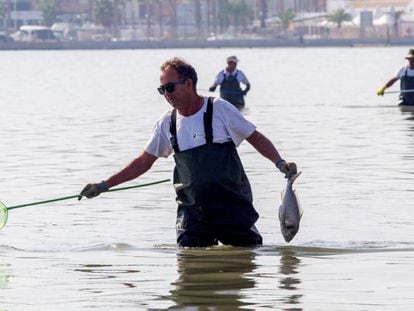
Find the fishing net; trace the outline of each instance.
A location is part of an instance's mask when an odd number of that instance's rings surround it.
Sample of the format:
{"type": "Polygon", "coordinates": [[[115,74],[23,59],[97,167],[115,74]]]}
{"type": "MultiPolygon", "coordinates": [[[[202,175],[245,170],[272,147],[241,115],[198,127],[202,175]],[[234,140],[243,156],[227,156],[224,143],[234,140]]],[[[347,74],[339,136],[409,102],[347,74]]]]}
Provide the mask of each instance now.
{"type": "Polygon", "coordinates": [[[8,217],[8,210],[6,206],[0,201],[0,229],[4,227],[6,225],[8,217]]]}

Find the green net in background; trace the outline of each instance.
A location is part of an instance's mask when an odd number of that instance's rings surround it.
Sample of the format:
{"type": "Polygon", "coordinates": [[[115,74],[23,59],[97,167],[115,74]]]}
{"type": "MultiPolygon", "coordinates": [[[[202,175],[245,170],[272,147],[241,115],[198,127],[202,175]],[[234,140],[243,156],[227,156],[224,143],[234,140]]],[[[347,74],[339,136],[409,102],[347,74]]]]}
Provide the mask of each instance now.
{"type": "Polygon", "coordinates": [[[4,227],[6,225],[8,217],[8,210],[6,206],[0,201],[0,229],[4,227]]]}

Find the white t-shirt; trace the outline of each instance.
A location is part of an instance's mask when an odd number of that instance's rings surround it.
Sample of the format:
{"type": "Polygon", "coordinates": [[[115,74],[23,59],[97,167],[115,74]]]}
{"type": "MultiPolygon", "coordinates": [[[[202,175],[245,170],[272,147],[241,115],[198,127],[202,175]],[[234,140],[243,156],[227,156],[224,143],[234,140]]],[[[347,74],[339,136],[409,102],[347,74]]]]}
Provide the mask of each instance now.
{"type": "MultiPolygon", "coordinates": [[[[223,143],[232,141],[237,147],[245,139],[251,135],[256,129],[255,125],[245,119],[238,109],[231,104],[219,98],[215,98],[213,106],[213,116],[212,120],[213,138],[213,143],[223,143]]],[[[204,125],[204,114],[207,108],[208,97],[204,97],[204,104],[198,112],[188,117],[180,115],[178,110],[176,123],[177,131],[177,141],[181,152],[190,149],[206,144],[204,125]]],[[[157,157],[168,157],[173,151],[170,141],[170,127],[172,108],[162,116],[156,123],[153,129],[153,132],[144,149],[147,152],[157,157]]]]}
{"type": "Polygon", "coordinates": [[[409,69],[408,67],[404,67],[400,69],[396,77],[396,78],[401,79],[401,77],[405,76],[407,70],[407,76],[412,76],[410,77],[414,76],[414,69],[409,69]]]}
{"type": "Polygon", "coordinates": [[[224,80],[224,74],[227,78],[227,76],[232,75],[236,75],[237,72],[237,74],[236,79],[240,82],[244,84],[249,84],[249,82],[246,76],[242,71],[237,69],[235,70],[231,73],[224,69],[218,73],[216,77],[215,82],[216,85],[220,85],[224,80]]]}

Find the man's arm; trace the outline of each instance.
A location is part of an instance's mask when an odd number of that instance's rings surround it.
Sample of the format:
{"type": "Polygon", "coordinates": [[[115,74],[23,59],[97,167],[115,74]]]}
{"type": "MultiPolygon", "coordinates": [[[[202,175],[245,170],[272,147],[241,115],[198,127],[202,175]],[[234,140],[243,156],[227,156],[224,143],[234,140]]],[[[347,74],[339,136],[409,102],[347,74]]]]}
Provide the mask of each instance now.
{"type": "Polygon", "coordinates": [[[247,82],[246,87],[243,91],[243,93],[242,91],[243,95],[246,95],[250,89],[251,86],[249,82],[248,84],[247,82]]]}
{"type": "Polygon", "coordinates": [[[210,86],[209,90],[210,92],[214,92],[216,90],[217,86],[221,85],[222,81],[223,82],[224,77],[224,73],[225,72],[221,71],[216,75],[215,80],[211,86],[210,86]]]}
{"type": "Polygon", "coordinates": [[[106,191],[110,188],[117,185],[136,178],[140,176],[150,169],[155,161],[158,159],[154,156],[144,151],[144,152],[124,168],[120,171],[112,176],[107,180],[100,183],[91,184],[87,184],[83,189],[79,195],[77,200],[80,200],[84,195],[88,198],[92,198],[99,195],[101,193],[106,191]]]}
{"type": "Polygon", "coordinates": [[[377,95],[379,96],[383,96],[386,89],[392,86],[395,82],[399,80],[399,78],[397,77],[393,77],[395,78],[390,79],[387,83],[378,90],[377,95]]]}
{"type": "Polygon", "coordinates": [[[261,133],[259,131],[255,130],[246,140],[262,155],[266,158],[267,158],[274,163],[275,163],[279,160],[281,160],[281,157],[275,147],[273,143],[266,137],[261,133]]]}
{"type": "Polygon", "coordinates": [[[210,86],[209,90],[210,92],[214,92],[216,90],[217,84],[215,83],[214,82],[212,86],[210,86]]]}
{"type": "Polygon", "coordinates": [[[388,88],[392,86],[395,82],[399,80],[399,78],[397,77],[395,77],[391,79],[385,84],[386,88],[388,88]]]}
{"type": "Polygon", "coordinates": [[[150,169],[155,161],[158,159],[154,156],[145,151],[124,168],[120,171],[109,178],[106,182],[109,188],[117,185],[134,179],[140,176],[150,169]]]}
{"type": "Polygon", "coordinates": [[[256,130],[246,139],[257,151],[265,157],[272,161],[279,170],[284,173],[286,178],[290,178],[292,176],[297,173],[297,168],[295,162],[287,162],[283,159],[281,157],[272,142],[266,137],[262,134],[256,130]]]}
{"type": "Polygon", "coordinates": [[[242,91],[242,95],[245,96],[249,91],[251,87],[250,83],[246,75],[243,71],[239,70],[237,70],[239,74],[238,77],[239,82],[240,82],[246,86],[244,90],[242,91]]]}

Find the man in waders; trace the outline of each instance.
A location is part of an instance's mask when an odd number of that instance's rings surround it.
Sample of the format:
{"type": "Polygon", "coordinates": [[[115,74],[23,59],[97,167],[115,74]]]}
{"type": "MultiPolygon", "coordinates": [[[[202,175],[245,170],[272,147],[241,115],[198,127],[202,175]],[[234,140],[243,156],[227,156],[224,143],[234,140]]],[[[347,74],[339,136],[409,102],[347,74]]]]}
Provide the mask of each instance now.
{"type": "Polygon", "coordinates": [[[396,81],[400,80],[400,88],[401,92],[399,96],[399,105],[414,105],[414,49],[410,49],[407,56],[405,57],[408,61],[408,65],[400,69],[397,75],[389,80],[385,85],[378,90],[377,95],[379,96],[383,96],[386,89],[392,86],[396,81]]]}
{"type": "Polygon", "coordinates": [[[236,56],[231,56],[227,58],[227,66],[224,70],[220,71],[217,75],[214,83],[209,89],[209,91],[214,92],[219,84],[220,86],[220,97],[226,100],[238,108],[243,108],[245,104],[244,97],[250,89],[250,83],[247,78],[245,74],[240,70],[236,68],[239,61],[236,56]],[[240,85],[241,83],[246,86],[244,90],[242,90],[240,85]]]}
{"type": "Polygon", "coordinates": [[[104,182],[86,185],[79,195],[79,200],[84,196],[90,198],[94,197],[114,186],[138,177],[150,169],[154,162],[160,157],[167,157],[173,153],[175,158],[174,183],[178,205],[176,227],[178,245],[185,247],[206,247],[220,243],[236,246],[257,246],[262,244],[262,238],[255,226],[259,215],[253,207],[251,188],[235,147],[245,139],[261,154],[275,164],[278,169],[288,177],[296,173],[296,165],[283,160],[272,143],[232,105],[220,98],[211,98],[199,96],[196,91],[197,73],[193,67],[180,58],[174,58],[165,62],[161,67],[160,86],[157,91],[163,95],[172,108],[161,116],[155,125],[151,136],[142,153],[124,168],[104,182]]]}

